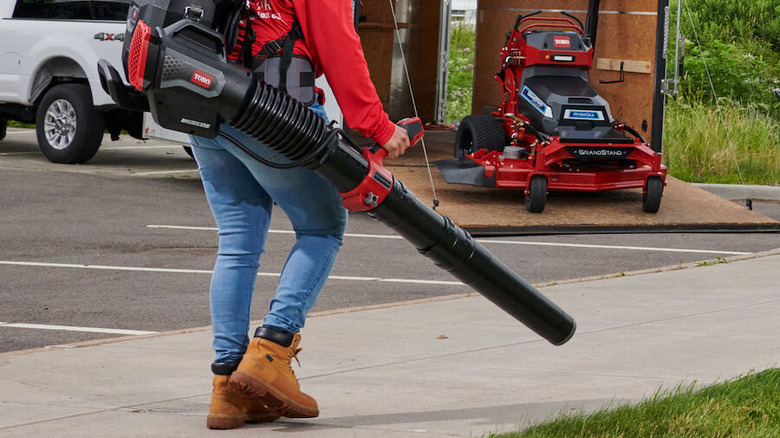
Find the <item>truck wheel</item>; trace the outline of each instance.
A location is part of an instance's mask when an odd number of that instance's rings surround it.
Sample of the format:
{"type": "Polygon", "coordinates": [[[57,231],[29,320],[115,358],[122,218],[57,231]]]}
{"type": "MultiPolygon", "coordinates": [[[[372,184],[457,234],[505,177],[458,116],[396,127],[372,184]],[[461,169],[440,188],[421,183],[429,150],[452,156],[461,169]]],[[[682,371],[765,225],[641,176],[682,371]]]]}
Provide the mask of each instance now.
{"type": "Polygon", "coordinates": [[[489,115],[472,115],[464,118],[459,126],[456,136],[454,151],[454,157],[459,158],[483,148],[491,150],[502,150],[507,142],[501,120],[489,115]]]}
{"type": "Polygon", "coordinates": [[[542,213],[546,205],[547,191],[547,180],[545,176],[541,175],[534,175],[531,179],[525,195],[525,205],[527,210],[532,213],[542,213]]]}
{"type": "Polygon", "coordinates": [[[656,213],[659,211],[663,190],[663,182],[661,177],[656,175],[652,175],[648,177],[643,196],[642,207],[643,211],[647,213],[656,213]]]}
{"type": "Polygon", "coordinates": [[[95,155],[101,143],[106,124],[104,114],[98,111],[93,107],[90,89],[87,85],[71,83],[54,86],[43,97],[38,107],[36,119],[36,130],[39,147],[46,158],[55,163],[78,164],[85,163],[95,155]]]}
{"type": "Polygon", "coordinates": [[[5,138],[7,131],[7,120],[3,118],[0,118],[0,140],[2,140],[5,138]]]}

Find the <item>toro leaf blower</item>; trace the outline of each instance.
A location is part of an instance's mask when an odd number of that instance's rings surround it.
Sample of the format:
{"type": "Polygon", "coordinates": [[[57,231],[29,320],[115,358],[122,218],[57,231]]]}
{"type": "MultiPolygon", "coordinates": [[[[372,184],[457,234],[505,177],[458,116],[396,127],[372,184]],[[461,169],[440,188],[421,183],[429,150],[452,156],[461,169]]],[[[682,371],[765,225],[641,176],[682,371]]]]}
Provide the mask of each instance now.
{"type": "MultiPolygon", "coordinates": [[[[384,149],[374,151],[357,147],[304,105],[277,89],[262,82],[247,69],[227,61],[225,53],[230,44],[230,27],[220,21],[233,15],[228,5],[202,0],[134,0],[130,5],[125,42],[126,75],[132,87],[125,85],[116,70],[103,60],[98,65],[104,86],[116,100],[143,108],[147,104],[156,121],[165,128],[211,138],[219,135],[218,126],[225,122],[263,142],[288,160],[290,165],[308,168],[325,178],[343,194],[345,206],[352,211],[367,211],[416,246],[418,251],[487,298],[551,343],[557,345],[567,342],[575,332],[576,324],[570,316],[494,257],[465,231],[421,202],[383,167],[384,149]]],[[[412,130],[409,137],[420,137],[422,129],[418,121],[406,126],[412,130]]]]}

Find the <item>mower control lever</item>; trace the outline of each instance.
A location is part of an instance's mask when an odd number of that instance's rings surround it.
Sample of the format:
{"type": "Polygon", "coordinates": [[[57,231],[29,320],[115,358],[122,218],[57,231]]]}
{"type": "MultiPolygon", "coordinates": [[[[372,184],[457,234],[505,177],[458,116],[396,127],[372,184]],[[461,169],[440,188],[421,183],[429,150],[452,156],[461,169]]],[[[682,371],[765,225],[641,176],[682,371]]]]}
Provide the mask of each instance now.
{"type": "Polygon", "coordinates": [[[528,14],[524,16],[523,14],[519,14],[517,17],[514,25],[513,28],[515,31],[519,31],[519,25],[521,21],[532,16],[534,16],[542,13],[544,11],[538,10],[536,11],[528,14]]]}

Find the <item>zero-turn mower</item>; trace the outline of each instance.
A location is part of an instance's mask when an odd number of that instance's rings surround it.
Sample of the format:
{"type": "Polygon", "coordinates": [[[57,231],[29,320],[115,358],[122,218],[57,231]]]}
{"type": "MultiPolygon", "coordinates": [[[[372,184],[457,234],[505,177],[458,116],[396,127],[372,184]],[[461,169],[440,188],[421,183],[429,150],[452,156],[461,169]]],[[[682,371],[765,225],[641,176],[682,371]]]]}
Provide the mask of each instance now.
{"type": "Polygon", "coordinates": [[[455,136],[454,159],[440,161],[436,164],[448,183],[469,184],[493,188],[524,189],[526,210],[540,214],[545,208],[548,190],[593,192],[620,189],[642,188],[642,207],[645,212],[656,213],[660,206],[667,170],[661,163],[661,153],[653,151],[648,143],[637,131],[612,117],[609,105],[588,83],[588,73],[593,61],[593,45],[580,20],[564,12],[558,17],[538,16],[542,11],[518,16],[501,52],[501,71],[495,76],[501,87],[501,100],[498,108],[488,114],[464,117],[455,136]]]}

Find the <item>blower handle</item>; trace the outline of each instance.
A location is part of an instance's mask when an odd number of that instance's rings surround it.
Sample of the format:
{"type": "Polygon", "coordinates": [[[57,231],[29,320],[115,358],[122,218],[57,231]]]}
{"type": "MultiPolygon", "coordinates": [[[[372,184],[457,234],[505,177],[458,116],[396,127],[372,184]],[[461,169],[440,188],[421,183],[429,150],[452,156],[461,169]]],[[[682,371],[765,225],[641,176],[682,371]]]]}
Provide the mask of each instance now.
{"type": "MultiPolygon", "coordinates": [[[[393,187],[394,176],[383,166],[383,161],[387,156],[387,150],[378,145],[362,148],[361,153],[368,162],[368,171],[362,182],[356,187],[348,192],[342,192],[343,204],[350,212],[371,211],[384,201],[393,187]]],[[[425,135],[421,120],[417,117],[400,120],[397,125],[407,130],[411,146],[415,145],[425,135]]]]}
{"type": "MultiPolygon", "coordinates": [[[[406,129],[410,142],[410,146],[414,146],[421,140],[424,135],[424,130],[420,117],[413,117],[411,118],[406,118],[401,120],[396,124],[400,127],[406,129]]],[[[373,160],[377,161],[380,166],[384,163],[383,162],[387,155],[387,150],[376,144],[369,148],[369,151],[373,160]]]]}
{"type": "Polygon", "coordinates": [[[416,145],[422,138],[424,134],[424,131],[422,123],[419,117],[414,117],[410,118],[406,118],[401,120],[396,124],[399,126],[406,129],[410,140],[410,146],[416,145]]]}

